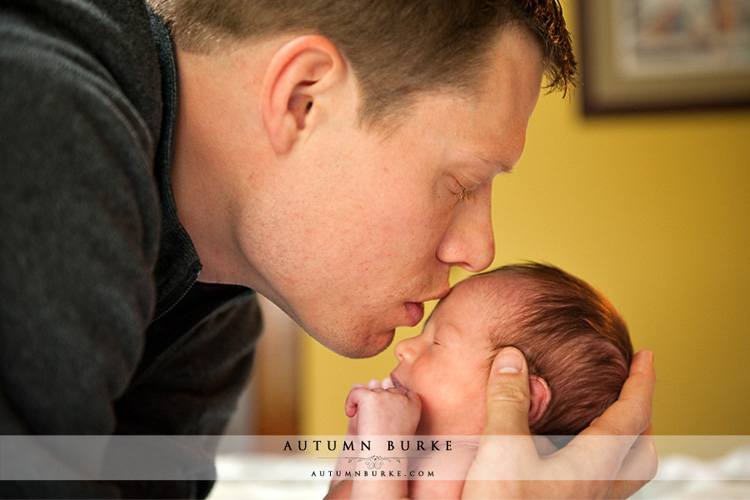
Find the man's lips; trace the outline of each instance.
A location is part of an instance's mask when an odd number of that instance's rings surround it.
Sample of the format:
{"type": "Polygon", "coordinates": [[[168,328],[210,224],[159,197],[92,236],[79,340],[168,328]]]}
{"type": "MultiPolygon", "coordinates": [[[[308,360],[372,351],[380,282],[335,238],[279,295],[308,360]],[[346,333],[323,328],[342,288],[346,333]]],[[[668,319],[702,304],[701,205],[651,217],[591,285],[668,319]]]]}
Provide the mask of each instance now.
{"type": "Polygon", "coordinates": [[[422,301],[414,302],[406,302],[404,305],[409,318],[409,322],[406,326],[414,327],[424,318],[424,301],[439,300],[445,297],[450,292],[450,288],[447,289],[427,298],[422,301]]]}
{"type": "Polygon", "coordinates": [[[405,307],[406,311],[409,318],[409,323],[406,325],[411,327],[416,326],[422,319],[424,315],[424,304],[420,302],[406,302],[405,307]]]}

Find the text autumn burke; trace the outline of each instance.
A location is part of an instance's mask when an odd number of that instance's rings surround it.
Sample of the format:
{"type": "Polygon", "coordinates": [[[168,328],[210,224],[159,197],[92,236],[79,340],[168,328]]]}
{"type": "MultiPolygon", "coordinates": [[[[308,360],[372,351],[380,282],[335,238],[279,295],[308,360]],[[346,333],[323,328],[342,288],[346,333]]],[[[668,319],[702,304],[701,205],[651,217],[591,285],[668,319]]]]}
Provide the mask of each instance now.
{"type": "MultiPolygon", "coordinates": [[[[305,440],[287,441],[282,451],[304,451],[308,450],[308,444],[311,451],[335,451],[339,450],[344,451],[372,451],[372,440],[345,440],[341,441],[335,440],[305,440]]],[[[452,444],[451,440],[386,440],[381,443],[379,440],[375,442],[379,447],[385,444],[387,451],[451,451],[452,444]]]]}

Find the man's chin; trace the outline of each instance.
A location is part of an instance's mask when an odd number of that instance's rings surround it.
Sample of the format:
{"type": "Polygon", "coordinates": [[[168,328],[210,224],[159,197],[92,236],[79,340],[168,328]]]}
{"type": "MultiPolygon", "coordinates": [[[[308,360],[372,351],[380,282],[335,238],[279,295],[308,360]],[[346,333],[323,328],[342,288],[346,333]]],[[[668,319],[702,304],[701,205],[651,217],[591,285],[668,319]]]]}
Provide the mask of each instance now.
{"type": "Polygon", "coordinates": [[[330,350],[344,357],[355,359],[367,358],[372,357],[382,352],[390,346],[394,339],[395,329],[388,332],[371,333],[367,334],[350,333],[347,337],[343,338],[334,334],[331,338],[323,340],[319,337],[313,336],[316,340],[330,350]]]}

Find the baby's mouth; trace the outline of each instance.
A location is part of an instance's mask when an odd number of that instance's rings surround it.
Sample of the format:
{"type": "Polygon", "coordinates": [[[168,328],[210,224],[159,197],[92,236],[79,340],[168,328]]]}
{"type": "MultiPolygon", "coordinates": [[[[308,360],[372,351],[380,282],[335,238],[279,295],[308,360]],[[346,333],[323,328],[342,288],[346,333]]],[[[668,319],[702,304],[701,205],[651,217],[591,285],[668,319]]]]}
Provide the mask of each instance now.
{"type": "Polygon", "coordinates": [[[396,389],[404,393],[408,392],[409,390],[407,387],[400,383],[400,382],[392,373],[390,377],[393,384],[396,389]]]}

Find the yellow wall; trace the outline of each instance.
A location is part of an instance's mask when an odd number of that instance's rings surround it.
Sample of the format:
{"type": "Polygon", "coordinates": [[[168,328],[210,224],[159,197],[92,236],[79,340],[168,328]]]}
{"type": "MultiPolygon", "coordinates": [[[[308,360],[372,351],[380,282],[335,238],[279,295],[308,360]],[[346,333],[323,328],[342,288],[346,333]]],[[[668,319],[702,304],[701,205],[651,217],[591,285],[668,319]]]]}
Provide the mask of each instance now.
{"type": "MultiPolygon", "coordinates": [[[[494,218],[497,246],[495,265],[529,259],[551,262],[589,281],[609,297],[627,320],[636,349],[648,348],[656,352],[657,382],[653,420],[657,434],[750,434],[750,166],[750,111],[702,112],[584,119],[580,112],[580,94],[563,101],[557,93],[542,97],[529,127],[525,154],[513,173],[495,182],[494,218]]],[[[344,434],[347,425],[342,406],[351,384],[386,376],[396,363],[391,349],[371,360],[350,360],[338,357],[306,338],[303,346],[302,393],[302,434],[344,434]]],[[[575,39],[576,31],[574,13],[567,5],[566,13],[575,39]]],[[[402,329],[396,339],[417,334],[418,329],[402,329]]]]}

